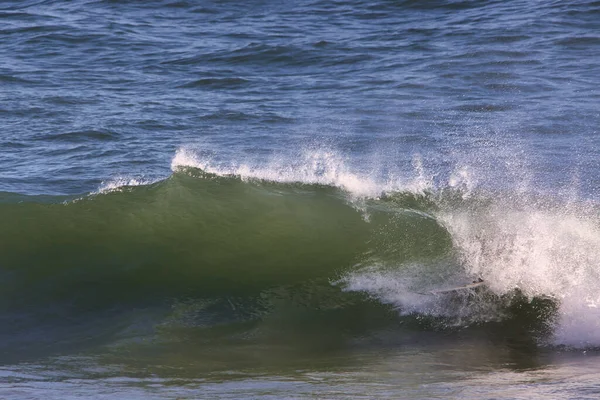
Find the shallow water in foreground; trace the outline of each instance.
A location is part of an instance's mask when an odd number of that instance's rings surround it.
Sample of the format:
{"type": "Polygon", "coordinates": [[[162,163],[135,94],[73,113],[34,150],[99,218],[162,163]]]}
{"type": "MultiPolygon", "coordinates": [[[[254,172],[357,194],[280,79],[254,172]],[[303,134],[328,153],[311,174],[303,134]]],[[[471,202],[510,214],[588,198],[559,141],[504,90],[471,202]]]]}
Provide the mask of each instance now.
{"type": "MultiPolygon", "coordinates": [[[[474,399],[490,397],[504,399],[572,398],[592,399],[597,397],[599,390],[597,367],[598,354],[578,354],[547,351],[538,351],[525,355],[514,349],[504,348],[484,341],[463,339],[460,346],[438,337],[434,344],[419,339],[419,343],[376,349],[365,349],[344,354],[324,354],[278,360],[258,358],[245,368],[205,373],[206,364],[196,370],[202,359],[169,358],[163,366],[117,364],[100,366],[94,358],[65,358],[52,360],[47,364],[23,365],[19,367],[0,370],[1,375],[6,384],[2,392],[6,398],[36,398],[43,392],[45,398],[55,399],[102,398],[233,398],[402,398],[413,399],[436,398],[461,398],[474,399]]],[[[227,360],[234,367],[237,360],[227,360]]]]}

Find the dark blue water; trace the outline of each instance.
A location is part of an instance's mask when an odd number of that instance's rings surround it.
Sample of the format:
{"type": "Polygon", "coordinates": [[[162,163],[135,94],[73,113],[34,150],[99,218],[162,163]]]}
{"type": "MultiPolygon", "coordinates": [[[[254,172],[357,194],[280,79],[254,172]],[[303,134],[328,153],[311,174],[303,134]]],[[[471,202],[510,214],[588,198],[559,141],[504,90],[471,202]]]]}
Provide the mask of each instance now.
{"type": "Polygon", "coordinates": [[[482,384],[498,388],[500,398],[594,397],[598,390],[593,362],[600,339],[598,322],[600,242],[600,1],[143,1],[0,1],[0,273],[3,305],[0,311],[0,395],[9,398],[88,398],[104,394],[110,397],[305,397],[326,389],[324,397],[490,397],[472,388],[482,384]],[[413,296],[422,292],[459,285],[483,276],[496,300],[474,302],[468,294],[469,311],[413,296]],[[523,320],[536,322],[522,333],[523,320]],[[547,316],[544,301],[553,301],[547,316]]]}
{"type": "Polygon", "coordinates": [[[117,176],[167,177],[171,159],[180,146],[197,145],[230,162],[261,159],[296,147],[332,147],[352,160],[369,153],[369,163],[381,170],[401,165],[419,152],[435,170],[454,152],[469,152],[471,148],[495,151],[501,163],[504,149],[516,141],[516,151],[523,151],[549,185],[576,170],[588,190],[596,189],[598,105],[599,5],[593,2],[516,2],[445,1],[424,3],[415,1],[362,2],[127,2],[78,1],[72,2],[6,2],[2,3],[1,74],[2,151],[0,163],[3,191],[38,194],[60,193],[79,194],[97,189],[101,182],[117,176]]]}

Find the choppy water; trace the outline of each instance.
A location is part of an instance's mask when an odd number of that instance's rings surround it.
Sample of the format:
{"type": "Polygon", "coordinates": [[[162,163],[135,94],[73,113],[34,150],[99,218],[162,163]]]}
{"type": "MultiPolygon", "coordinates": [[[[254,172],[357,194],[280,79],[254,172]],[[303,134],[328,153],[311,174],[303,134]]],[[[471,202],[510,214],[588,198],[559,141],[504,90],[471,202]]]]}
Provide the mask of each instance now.
{"type": "Polygon", "coordinates": [[[295,1],[68,1],[7,1],[0,3],[0,397],[7,398],[560,398],[598,398],[597,367],[600,343],[600,151],[600,57],[600,2],[476,1],[295,1]],[[482,290],[431,294],[481,278],[487,282],[482,290]]]}

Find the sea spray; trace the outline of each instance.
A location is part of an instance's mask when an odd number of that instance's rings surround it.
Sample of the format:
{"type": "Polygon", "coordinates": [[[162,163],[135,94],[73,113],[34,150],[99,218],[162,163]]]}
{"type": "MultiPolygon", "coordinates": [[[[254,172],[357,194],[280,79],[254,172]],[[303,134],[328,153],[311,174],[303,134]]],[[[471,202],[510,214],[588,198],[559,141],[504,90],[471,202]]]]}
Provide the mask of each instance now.
{"type": "Polygon", "coordinates": [[[325,185],[339,188],[350,194],[353,199],[364,198],[378,198],[381,194],[406,190],[415,193],[421,193],[433,186],[432,177],[426,173],[421,155],[416,154],[413,158],[412,166],[416,174],[404,175],[399,173],[385,174],[381,171],[377,170],[366,173],[351,165],[348,159],[338,150],[331,148],[302,148],[295,154],[283,156],[272,156],[262,160],[250,159],[233,162],[219,159],[210,151],[188,147],[178,149],[171,163],[171,170],[178,171],[185,167],[192,167],[221,176],[236,176],[244,180],[260,180],[283,183],[296,183],[312,185],[325,185]]]}
{"type": "Polygon", "coordinates": [[[391,305],[399,315],[441,319],[444,327],[507,321],[515,315],[513,304],[523,304],[527,318],[552,324],[555,344],[596,346],[597,265],[600,240],[595,204],[547,198],[540,194],[491,191],[477,183],[490,179],[467,164],[457,166],[446,182],[428,168],[427,160],[416,154],[412,160],[413,175],[360,175],[336,151],[307,149],[295,160],[273,158],[262,164],[246,162],[227,163],[196,151],[181,149],[173,157],[171,177],[149,184],[130,180],[114,181],[103,190],[74,202],[40,205],[33,200],[17,204],[5,203],[0,210],[11,229],[3,230],[4,298],[14,302],[25,287],[35,289],[27,304],[69,300],[76,304],[104,308],[119,303],[146,304],[173,299],[202,298],[229,305],[228,299],[252,297],[270,289],[325,280],[346,291],[364,293],[385,305],[391,305]],[[430,292],[462,285],[480,278],[486,281],[486,289],[439,296],[430,292]],[[535,305],[547,300],[558,306],[555,315],[535,305]],[[122,182],[129,190],[120,190],[122,182]]]}

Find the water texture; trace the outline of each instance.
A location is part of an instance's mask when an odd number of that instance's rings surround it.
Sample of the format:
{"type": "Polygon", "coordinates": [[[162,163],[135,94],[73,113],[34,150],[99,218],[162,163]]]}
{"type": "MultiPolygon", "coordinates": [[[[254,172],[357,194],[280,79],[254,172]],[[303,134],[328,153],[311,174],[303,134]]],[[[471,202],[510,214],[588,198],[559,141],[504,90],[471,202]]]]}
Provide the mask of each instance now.
{"type": "Polygon", "coordinates": [[[552,2],[530,1],[115,1],[0,1],[0,398],[528,398],[598,398],[597,367],[600,343],[600,135],[600,3],[594,1],[552,2]],[[482,279],[486,284],[473,290],[446,291],[482,279]]]}

